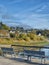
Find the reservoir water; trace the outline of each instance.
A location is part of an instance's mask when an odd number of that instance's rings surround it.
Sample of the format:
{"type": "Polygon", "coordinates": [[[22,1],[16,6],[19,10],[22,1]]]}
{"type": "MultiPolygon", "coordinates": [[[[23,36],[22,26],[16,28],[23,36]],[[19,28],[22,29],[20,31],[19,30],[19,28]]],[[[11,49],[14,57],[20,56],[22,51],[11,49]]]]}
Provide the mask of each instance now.
{"type": "Polygon", "coordinates": [[[42,49],[40,50],[45,52],[45,56],[49,56],[49,49],[42,49]]]}

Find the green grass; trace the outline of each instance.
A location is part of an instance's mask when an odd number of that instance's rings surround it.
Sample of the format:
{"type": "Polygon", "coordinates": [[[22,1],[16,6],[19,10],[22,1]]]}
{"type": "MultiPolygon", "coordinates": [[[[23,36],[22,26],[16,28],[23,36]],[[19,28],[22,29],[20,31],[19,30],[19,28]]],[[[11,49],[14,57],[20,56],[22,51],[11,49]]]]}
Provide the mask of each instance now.
{"type": "Polygon", "coordinates": [[[1,38],[0,40],[0,44],[5,45],[3,44],[8,45],[13,45],[11,44],[19,45],[23,45],[34,46],[32,45],[36,46],[40,46],[49,45],[49,42],[45,41],[20,41],[22,40],[17,41],[16,39],[8,39],[4,38],[6,39],[1,38]]]}
{"type": "Polygon", "coordinates": [[[22,43],[17,42],[13,44],[19,45],[23,45],[30,46],[44,46],[49,44],[49,42],[20,42],[22,43]]]}

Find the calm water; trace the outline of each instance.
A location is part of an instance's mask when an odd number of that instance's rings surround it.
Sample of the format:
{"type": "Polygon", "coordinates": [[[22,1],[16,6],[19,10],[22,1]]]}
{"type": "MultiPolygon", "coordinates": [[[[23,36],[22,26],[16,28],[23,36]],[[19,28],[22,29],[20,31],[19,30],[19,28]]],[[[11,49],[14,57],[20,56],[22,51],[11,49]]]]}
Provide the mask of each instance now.
{"type": "MultiPolygon", "coordinates": [[[[49,49],[42,49],[40,50],[45,52],[45,56],[49,56],[49,49]]],[[[20,52],[20,55],[23,55],[23,52],[20,52]]]]}
{"type": "Polygon", "coordinates": [[[49,56],[49,49],[41,49],[41,51],[44,51],[46,56],[49,56]]]}
{"type": "MultiPolygon", "coordinates": [[[[40,50],[45,52],[45,56],[49,56],[49,49],[42,49],[40,50]]],[[[23,55],[23,51],[22,53],[21,51],[19,55],[23,55]]],[[[49,61],[49,58],[47,58],[48,59],[49,61]]]]}

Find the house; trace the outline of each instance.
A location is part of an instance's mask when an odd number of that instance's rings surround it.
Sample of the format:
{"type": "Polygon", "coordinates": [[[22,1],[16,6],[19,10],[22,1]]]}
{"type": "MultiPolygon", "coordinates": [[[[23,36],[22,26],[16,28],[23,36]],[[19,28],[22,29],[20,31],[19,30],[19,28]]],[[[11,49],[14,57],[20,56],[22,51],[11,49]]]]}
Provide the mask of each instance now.
{"type": "Polygon", "coordinates": [[[10,30],[9,33],[14,33],[14,35],[16,31],[14,30],[10,30]]]}
{"type": "Polygon", "coordinates": [[[41,33],[39,33],[38,36],[41,36],[41,33]]]}

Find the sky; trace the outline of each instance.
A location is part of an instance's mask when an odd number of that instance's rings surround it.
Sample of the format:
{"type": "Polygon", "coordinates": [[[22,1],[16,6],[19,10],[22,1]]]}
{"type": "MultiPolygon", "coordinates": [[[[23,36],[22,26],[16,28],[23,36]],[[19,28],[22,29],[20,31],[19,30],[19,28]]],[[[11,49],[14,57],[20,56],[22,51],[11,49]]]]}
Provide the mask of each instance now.
{"type": "Polygon", "coordinates": [[[6,24],[10,26],[12,25],[15,26],[19,24],[22,25],[24,24],[25,25],[31,26],[32,28],[45,29],[49,29],[49,0],[0,0],[0,21],[1,21],[6,24]]]}

